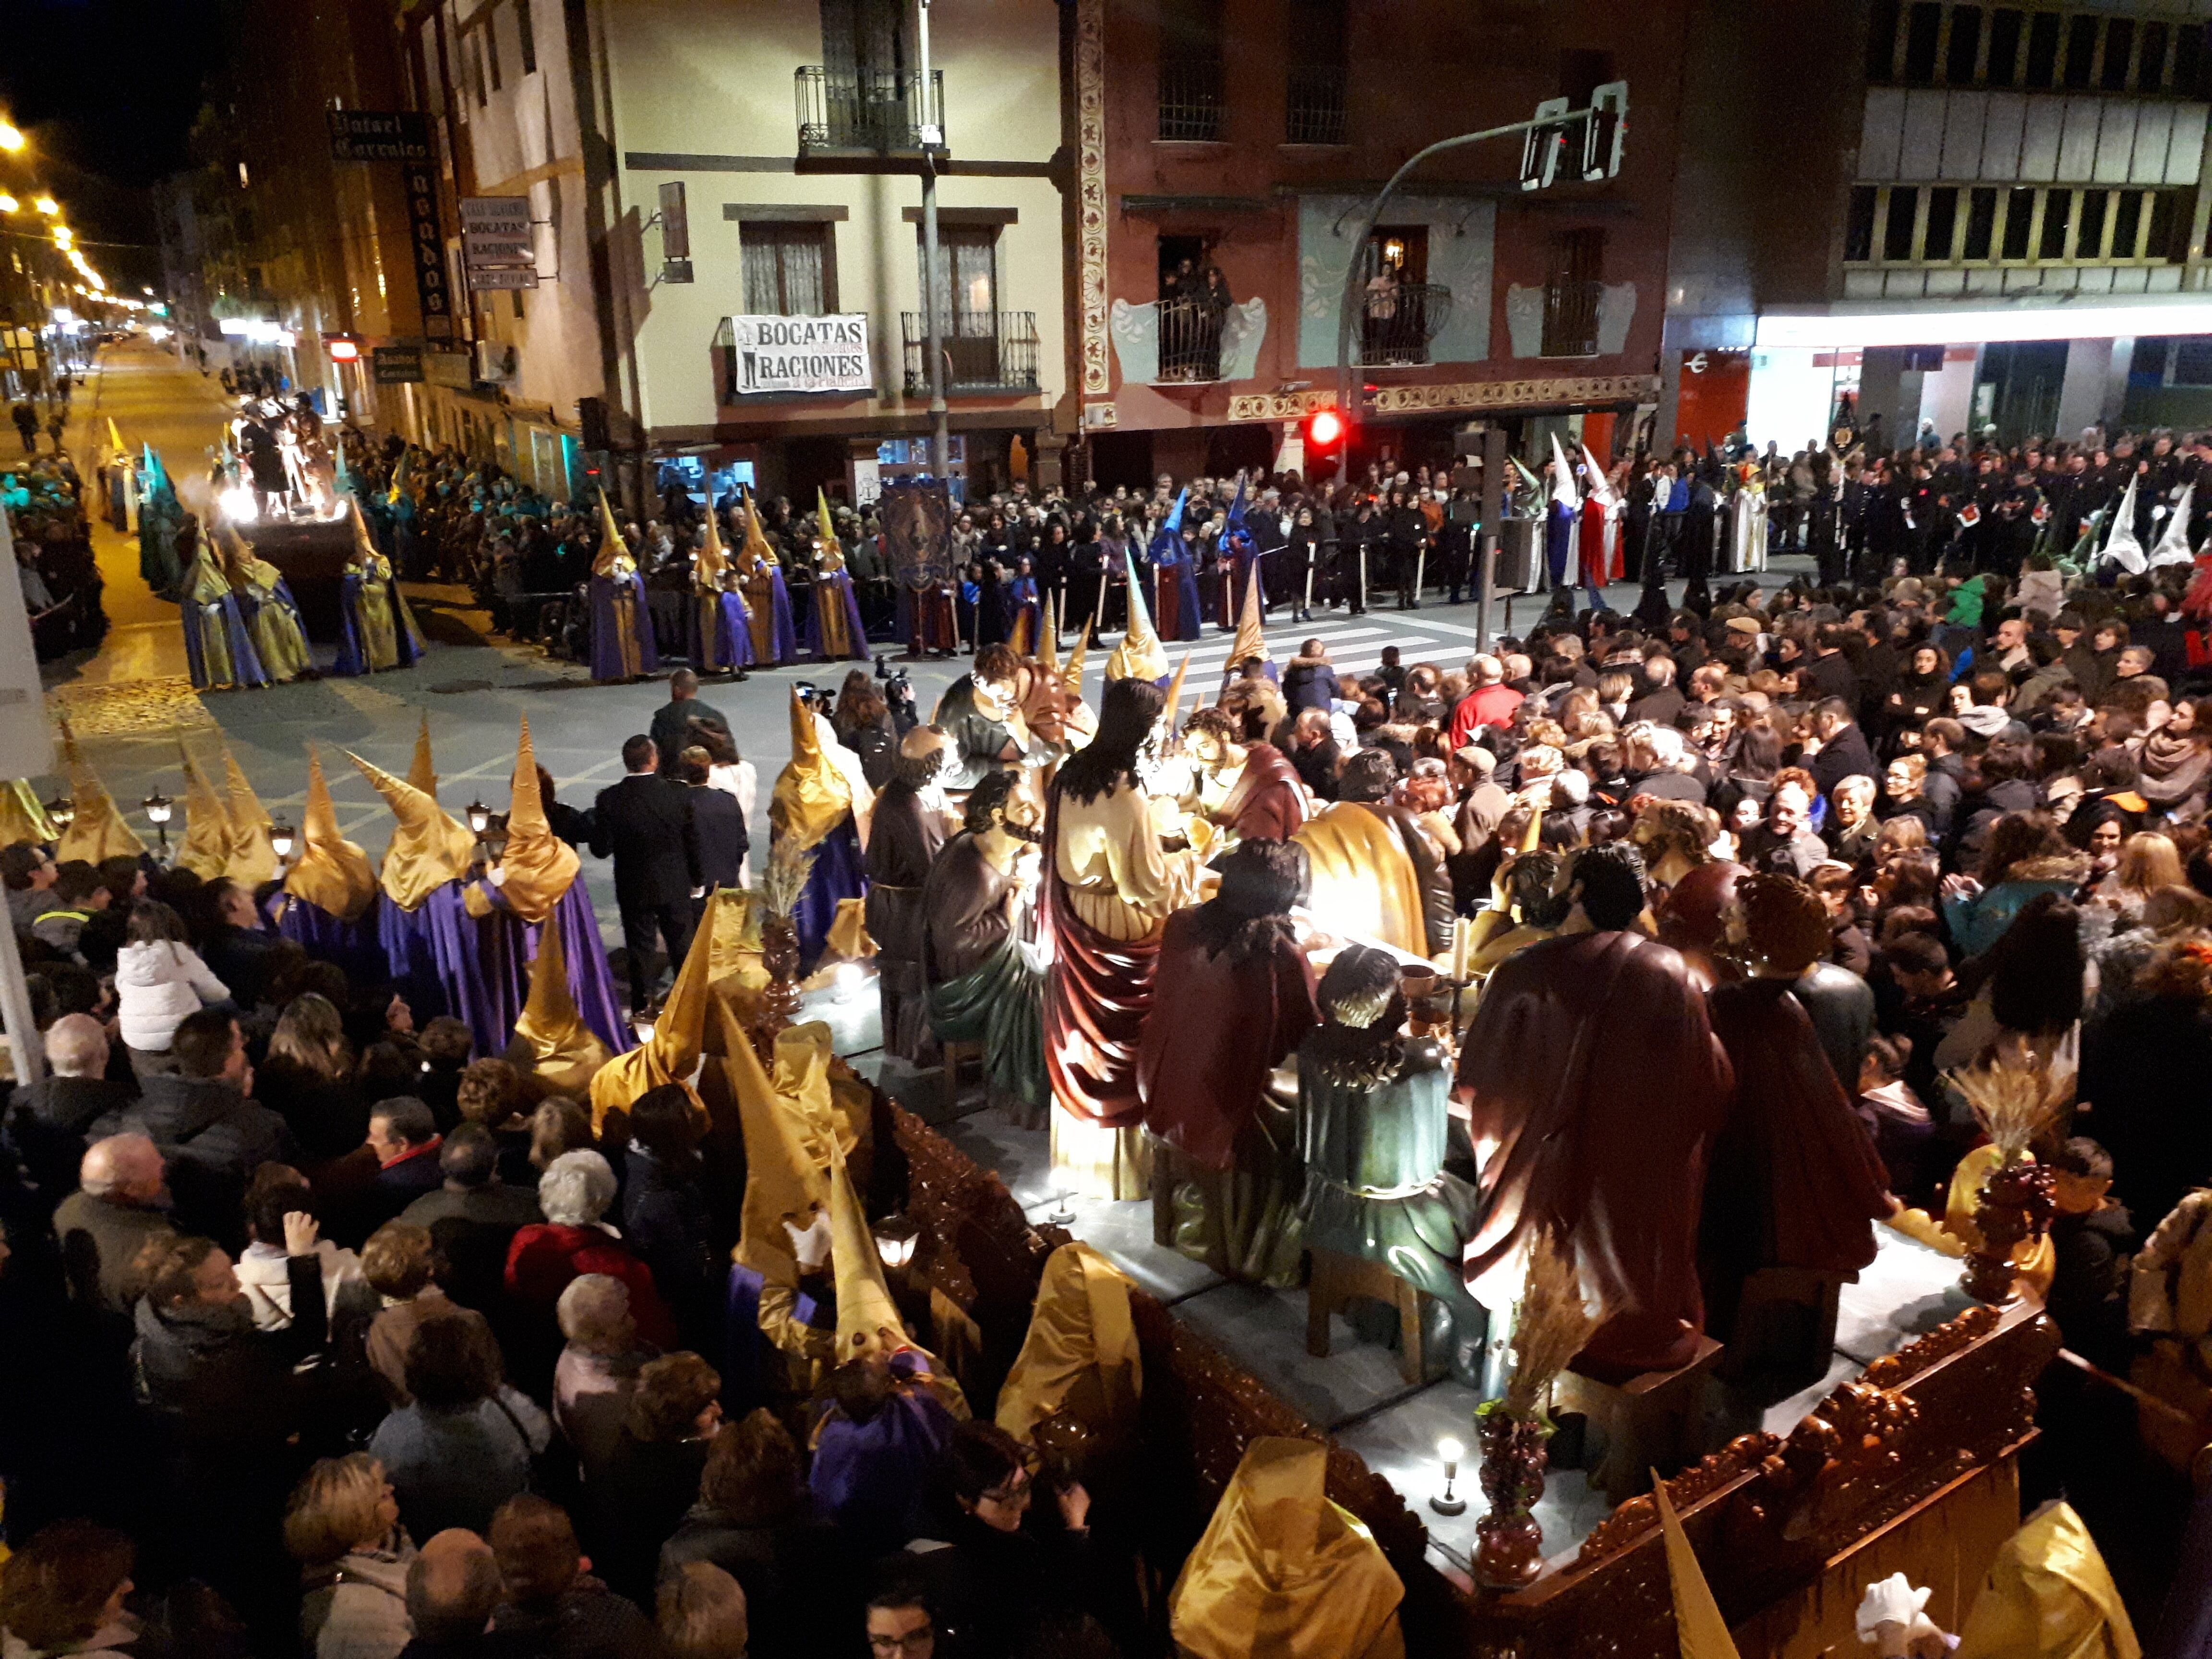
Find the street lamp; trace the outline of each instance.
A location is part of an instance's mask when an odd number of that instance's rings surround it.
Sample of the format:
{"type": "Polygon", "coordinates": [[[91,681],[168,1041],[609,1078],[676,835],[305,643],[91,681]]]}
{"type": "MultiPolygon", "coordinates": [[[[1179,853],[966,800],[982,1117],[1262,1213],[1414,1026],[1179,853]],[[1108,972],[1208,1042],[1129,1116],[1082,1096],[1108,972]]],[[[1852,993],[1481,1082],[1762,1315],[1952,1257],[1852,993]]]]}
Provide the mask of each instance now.
{"type": "Polygon", "coordinates": [[[25,149],[27,141],[23,133],[11,123],[0,119],[0,152],[18,153],[25,149]]]}
{"type": "Polygon", "coordinates": [[[271,847],[282,865],[289,865],[297,842],[296,831],[289,823],[281,818],[271,822],[269,831],[271,847]]]}
{"type": "Polygon", "coordinates": [[[11,215],[18,210],[21,205],[18,200],[11,194],[0,192],[0,214],[11,215]]]}
{"type": "Polygon", "coordinates": [[[33,207],[40,215],[51,217],[58,216],[61,210],[58,203],[51,196],[42,195],[34,199],[33,207]]]}
{"type": "Polygon", "coordinates": [[[76,815],[76,805],[70,797],[58,795],[55,799],[44,804],[43,810],[47,818],[58,830],[64,831],[71,826],[76,815]]]}
{"type": "Polygon", "coordinates": [[[465,808],[466,820],[470,830],[480,840],[484,837],[489,826],[492,813],[491,809],[479,799],[474,799],[465,808]]]}
{"type": "Polygon", "coordinates": [[[168,854],[167,825],[173,817],[174,802],[157,790],[141,803],[149,822],[156,828],[159,837],[159,861],[167,864],[168,854]]]}

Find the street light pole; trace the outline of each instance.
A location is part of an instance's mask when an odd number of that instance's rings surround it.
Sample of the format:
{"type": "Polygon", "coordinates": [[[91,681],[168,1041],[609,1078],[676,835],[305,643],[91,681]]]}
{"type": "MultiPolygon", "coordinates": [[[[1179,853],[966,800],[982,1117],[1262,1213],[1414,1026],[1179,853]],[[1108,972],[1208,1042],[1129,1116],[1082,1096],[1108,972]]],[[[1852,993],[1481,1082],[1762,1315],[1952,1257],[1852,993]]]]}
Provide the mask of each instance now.
{"type": "Polygon", "coordinates": [[[924,119],[919,124],[922,153],[923,308],[929,372],[933,475],[950,481],[950,470],[947,404],[945,399],[943,325],[936,303],[935,277],[940,258],[937,193],[937,160],[943,145],[942,111],[931,109],[933,89],[930,42],[930,0],[917,0],[920,69],[920,108],[924,119]]]}

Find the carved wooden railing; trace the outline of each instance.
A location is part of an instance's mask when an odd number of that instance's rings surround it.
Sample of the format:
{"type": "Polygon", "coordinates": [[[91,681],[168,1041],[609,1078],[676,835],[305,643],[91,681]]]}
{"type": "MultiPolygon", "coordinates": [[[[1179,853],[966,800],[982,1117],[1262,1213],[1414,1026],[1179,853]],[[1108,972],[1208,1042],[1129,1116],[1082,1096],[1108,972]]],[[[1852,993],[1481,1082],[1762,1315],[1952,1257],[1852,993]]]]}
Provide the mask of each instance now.
{"type": "MultiPolygon", "coordinates": [[[[1369,1527],[1407,1587],[1402,1611],[1409,1652],[1468,1656],[1605,1653],[1623,1659],[1674,1659],[1678,1644],[1654,1499],[1647,1495],[1626,1503],[1528,1588],[1508,1595],[1482,1591],[1429,1550],[1425,1526],[1389,1484],[1141,1290],[1131,1297],[1144,1373],[1138,1481],[1145,1551],[1165,1583],[1196,1540],[1250,1441],[1272,1435],[1315,1439],[1328,1445],[1328,1496],[1369,1527]]],[[[1825,1563],[1936,1498],[1962,1474],[2000,1461],[2033,1437],[2033,1380],[2057,1352],[2057,1333],[2035,1307],[1973,1308],[1835,1390],[1787,1437],[1747,1434],[1665,1483],[1729,1620],[1736,1622],[1817,1578],[1825,1563]]],[[[1019,1346],[1046,1257],[1069,1237],[1059,1227],[1031,1225],[1005,1185],[911,1115],[885,1102],[878,1108],[878,1145],[897,1149],[884,1192],[903,1175],[905,1211],[923,1230],[917,1272],[981,1334],[981,1387],[969,1391],[981,1416],[1019,1346]]]]}

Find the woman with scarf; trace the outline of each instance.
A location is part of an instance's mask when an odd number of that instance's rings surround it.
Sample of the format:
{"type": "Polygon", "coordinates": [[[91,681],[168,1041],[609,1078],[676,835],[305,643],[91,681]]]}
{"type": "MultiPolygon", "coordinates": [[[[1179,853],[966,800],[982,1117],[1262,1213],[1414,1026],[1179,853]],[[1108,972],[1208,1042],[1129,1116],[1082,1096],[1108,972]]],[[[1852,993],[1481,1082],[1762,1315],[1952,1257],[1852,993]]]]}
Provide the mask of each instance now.
{"type": "Polygon", "coordinates": [[[2138,757],[2139,770],[2136,790],[2154,811],[2188,819],[2201,816],[2205,804],[2208,767],[2212,765],[2212,702],[2203,699],[2179,699],[2173,703],[2172,716],[2165,726],[2144,737],[2138,757]]]}

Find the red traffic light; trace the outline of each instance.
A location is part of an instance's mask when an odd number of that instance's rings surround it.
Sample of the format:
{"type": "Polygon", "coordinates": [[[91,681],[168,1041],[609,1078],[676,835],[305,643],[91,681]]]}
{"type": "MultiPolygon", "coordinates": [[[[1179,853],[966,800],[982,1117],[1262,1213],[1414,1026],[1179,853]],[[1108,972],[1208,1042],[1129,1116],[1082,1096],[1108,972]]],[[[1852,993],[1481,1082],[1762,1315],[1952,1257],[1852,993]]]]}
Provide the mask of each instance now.
{"type": "Polygon", "coordinates": [[[1344,438],[1346,422],[1335,410],[1324,408],[1312,412],[1306,419],[1304,437],[1308,448],[1324,452],[1334,449],[1344,438]]]}

